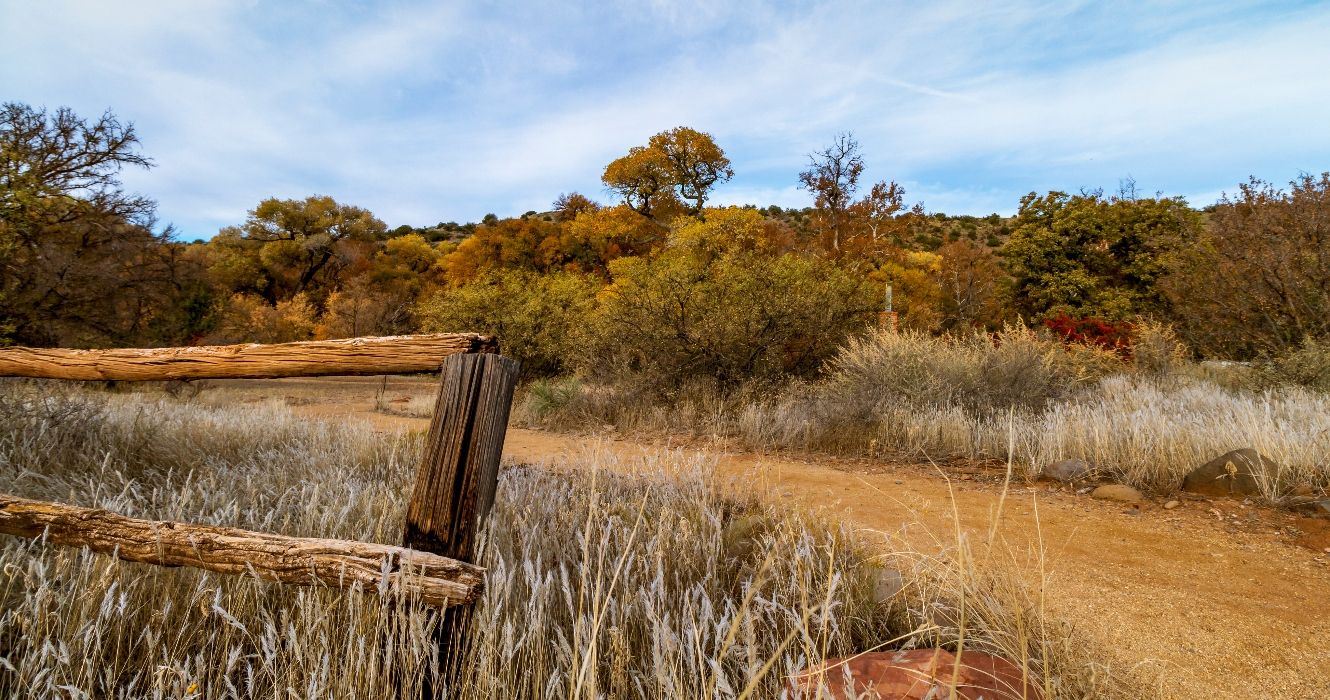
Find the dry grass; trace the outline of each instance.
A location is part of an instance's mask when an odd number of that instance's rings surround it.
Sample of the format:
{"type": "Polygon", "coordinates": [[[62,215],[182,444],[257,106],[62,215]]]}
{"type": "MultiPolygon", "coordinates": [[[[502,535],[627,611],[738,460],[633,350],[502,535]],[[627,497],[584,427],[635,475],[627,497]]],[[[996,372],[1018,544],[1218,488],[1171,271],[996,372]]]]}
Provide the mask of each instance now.
{"type": "MultiPolygon", "coordinates": [[[[1068,629],[1045,622],[1027,573],[1010,562],[972,557],[965,539],[925,555],[904,545],[872,554],[840,526],[770,507],[712,483],[708,461],[666,455],[627,465],[607,455],[589,454],[574,470],[512,465],[503,472],[497,501],[482,548],[490,573],[487,597],[474,613],[461,683],[448,697],[678,698],[683,697],[779,697],[788,674],[828,656],[878,648],[936,644],[982,647],[1023,661],[1052,697],[1134,697],[1078,647],[1068,629]],[[904,571],[905,590],[889,599],[875,586],[887,565],[904,571]],[[971,610],[965,625],[939,624],[935,610],[971,610]]],[[[202,698],[277,697],[412,698],[436,671],[432,636],[437,614],[410,601],[316,588],[295,588],[190,570],[139,565],[7,537],[0,548],[0,696],[202,698]]],[[[361,426],[297,421],[276,401],[229,410],[149,396],[68,394],[50,385],[6,385],[0,397],[0,482],[19,495],[105,508],[135,516],[232,525],[291,534],[395,542],[403,515],[402,492],[420,447],[413,436],[376,434],[361,426]]]]}
{"type": "Polygon", "coordinates": [[[699,385],[662,404],[624,389],[570,385],[555,401],[528,399],[520,420],[560,428],[613,426],[620,430],[690,431],[695,435],[728,438],[750,448],[893,456],[922,461],[956,458],[1013,461],[1021,474],[1031,479],[1050,463],[1076,457],[1096,465],[1103,475],[1156,494],[1175,491],[1188,471],[1231,449],[1253,447],[1279,465],[1280,472],[1263,482],[1263,498],[1279,504],[1296,485],[1330,489],[1330,395],[1297,385],[1264,385],[1249,368],[1193,364],[1184,360],[1166,332],[1154,328],[1134,363],[1125,363],[1108,353],[1080,347],[1070,349],[1025,329],[1012,328],[992,340],[985,336],[940,339],[911,333],[874,335],[852,342],[836,357],[821,380],[768,390],[756,386],[725,395],[699,385]]]}

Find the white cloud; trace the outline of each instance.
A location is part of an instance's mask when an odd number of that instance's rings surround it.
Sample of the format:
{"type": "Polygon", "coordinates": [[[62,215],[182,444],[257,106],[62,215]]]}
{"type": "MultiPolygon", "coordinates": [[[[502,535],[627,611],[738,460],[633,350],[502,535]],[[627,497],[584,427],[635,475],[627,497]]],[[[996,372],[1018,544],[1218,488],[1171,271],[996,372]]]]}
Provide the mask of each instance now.
{"type": "Polygon", "coordinates": [[[1110,186],[1131,171],[1146,191],[1215,192],[1253,173],[1282,181],[1300,170],[1325,170],[1330,148],[1319,127],[1329,109],[1330,12],[1320,8],[1263,16],[1243,4],[1125,11],[1095,4],[1045,3],[976,6],[965,2],[807,4],[779,10],[764,5],[679,2],[477,9],[457,4],[398,3],[384,9],[329,3],[144,2],[133,7],[95,2],[26,3],[0,0],[0,97],[94,113],[108,106],[138,123],[145,150],[160,166],[149,173],[128,173],[127,182],[160,201],[163,216],[187,224],[187,235],[210,235],[220,224],[237,222],[261,197],[326,193],[369,208],[391,223],[422,223],[542,209],[561,191],[602,195],[598,176],[606,162],[660,129],[685,124],[713,132],[735,161],[736,179],[718,190],[716,202],[799,205],[809,202],[794,181],[806,157],[838,131],[855,130],[868,156],[867,180],[897,179],[934,211],[1010,211],[1024,190],[1110,186]]]}

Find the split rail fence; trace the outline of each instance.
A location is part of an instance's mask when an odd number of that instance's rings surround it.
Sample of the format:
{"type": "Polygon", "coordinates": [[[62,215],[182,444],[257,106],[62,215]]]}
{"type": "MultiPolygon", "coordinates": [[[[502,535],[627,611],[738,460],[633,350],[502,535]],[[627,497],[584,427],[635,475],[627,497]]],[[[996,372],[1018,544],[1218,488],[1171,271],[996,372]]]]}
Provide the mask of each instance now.
{"type": "MultiPolygon", "coordinates": [[[[224,527],[131,518],[101,510],[30,500],[0,492],[0,534],[45,539],[49,544],[82,547],[129,561],[168,566],[185,566],[228,574],[249,575],[293,585],[360,586],[371,592],[385,586],[437,607],[464,606],[477,601],[483,590],[483,569],[473,564],[476,538],[494,498],[503,443],[519,366],[517,362],[501,355],[494,337],[471,334],[435,334],[309,342],[154,349],[79,350],[20,348],[0,348],[0,376],[75,380],[140,381],[396,374],[440,371],[440,384],[424,452],[411,493],[401,546],[328,539],[294,537],[224,527]]],[[[446,612],[439,638],[445,645],[464,632],[465,614],[446,612]]]]}

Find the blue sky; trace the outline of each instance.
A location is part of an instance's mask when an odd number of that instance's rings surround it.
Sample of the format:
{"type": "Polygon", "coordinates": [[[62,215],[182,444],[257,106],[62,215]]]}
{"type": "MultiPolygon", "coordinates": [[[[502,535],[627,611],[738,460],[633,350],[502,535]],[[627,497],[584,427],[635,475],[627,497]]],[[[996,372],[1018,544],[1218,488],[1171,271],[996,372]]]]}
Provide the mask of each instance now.
{"type": "Polygon", "coordinates": [[[1203,206],[1251,175],[1280,182],[1330,166],[1330,4],[1253,2],[771,3],[696,1],[525,3],[262,1],[87,2],[0,0],[0,100],[71,108],[89,117],[109,108],[134,123],[155,169],[125,174],[129,187],[158,200],[162,221],[175,223],[182,238],[209,237],[266,198],[326,194],[370,209],[392,226],[544,211],[559,193],[576,190],[608,201],[598,177],[606,163],[658,131],[681,124],[711,132],[734,161],[735,178],[716,192],[715,202],[803,206],[812,202],[795,178],[811,153],[841,131],[854,131],[867,157],[866,180],[897,180],[932,212],[1011,214],[1026,191],[1115,188],[1129,175],[1142,191],[1182,195],[1203,206]]]}

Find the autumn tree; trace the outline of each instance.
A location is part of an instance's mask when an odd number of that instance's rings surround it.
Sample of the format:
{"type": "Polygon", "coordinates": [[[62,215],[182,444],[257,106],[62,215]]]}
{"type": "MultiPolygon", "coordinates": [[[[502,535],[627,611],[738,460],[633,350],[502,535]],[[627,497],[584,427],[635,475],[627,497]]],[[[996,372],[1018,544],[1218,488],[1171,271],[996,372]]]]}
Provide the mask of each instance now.
{"type": "Polygon", "coordinates": [[[619,258],[611,263],[612,285],[598,295],[600,302],[588,329],[579,369],[590,378],[672,397],[693,382],[710,382],[729,389],[750,380],[769,381],[813,373],[849,335],[865,328],[875,297],[865,279],[825,259],[793,253],[771,256],[739,250],[714,254],[684,247],[667,247],[655,255],[619,258]]]}
{"type": "Polygon", "coordinates": [[[547,240],[544,255],[548,267],[606,276],[608,264],[619,257],[645,254],[661,246],[668,235],[668,228],[656,220],[642,215],[624,205],[584,211],[563,226],[557,240],[547,240]]]}
{"type": "Polygon", "coordinates": [[[647,146],[635,146],[627,154],[613,161],[606,167],[602,179],[606,186],[623,197],[625,204],[642,215],[665,219],[678,211],[696,216],[701,214],[712,189],[717,184],[733,177],[731,162],[709,134],[681,126],[652,135],[647,146]]]}
{"type": "Polygon", "coordinates": [[[836,135],[831,145],[809,156],[809,168],[798,175],[801,186],[815,196],[813,216],[810,223],[826,252],[834,256],[847,256],[859,258],[881,258],[901,244],[911,216],[922,215],[922,206],[907,207],[904,200],[905,190],[895,182],[876,182],[862,199],[855,199],[865,165],[859,144],[849,132],[836,135]]]}
{"type": "Polygon", "coordinates": [[[1200,230],[1200,217],[1182,198],[1138,198],[1091,193],[1076,195],[1052,191],[1043,196],[1031,192],[1022,199],[1014,230],[1002,252],[1012,276],[1015,308],[1028,319],[1043,319],[1059,315],[1124,320],[1142,314],[1166,312],[1168,306],[1158,282],[1167,273],[1177,251],[1196,241],[1200,230]]]}
{"type": "Polygon", "coordinates": [[[814,194],[818,228],[825,232],[828,249],[839,252],[847,226],[847,212],[858,188],[858,183],[864,168],[863,157],[858,143],[849,132],[837,135],[831,144],[822,151],[809,155],[809,168],[798,175],[803,188],[814,194]]]}
{"type": "Polygon", "coordinates": [[[237,231],[224,233],[242,240],[241,248],[257,257],[257,267],[262,276],[255,286],[272,304],[304,292],[317,307],[336,286],[339,274],[346,268],[367,258],[375,248],[374,244],[386,236],[386,225],[365,209],[349,205],[341,205],[329,196],[311,196],[301,200],[266,199],[250,212],[245,222],[237,231]]]}
{"type": "Polygon", "coordinates": [[[595,295],[603,283],[595,277],[569,272],[537,273],[527,270],[493,270],[462,286],[444,289],[427,297],[416,309],[423,330],[434,332],[478,332],[496,335],[506,354],[520,361],[522,376],[528,378],[556,375],[567,371],[578,344],[580,331],[590,317],[595,295]]]}
{"type": "Polygon", "coordinates": [[[1255,178],[1241,185],[1234,196],[1225,195],[1209,214],[1205,232],[1196,245],[1188,246],[1163,285],[1175,309],[1174,321],[1190,344],[1208,354],[1240,358],[1286,353],[1309,340],[1330,338],[1330,172],[1317,175],[1304,174],[1291,182],[1287,191],[1255,178]]]}
{"type": "Polygon", "coordinates": [[[455,285],[471,281],[490,271],[500,269],[522,269],[539,271],[548,268],[552,262],[547,254],[551,247],[557,250],[561,229],[560,224],[533,217],[521,218],[495,219],[478,227],[474,234],[464,240],[452,251],[441,258],[438,264],[443,271],[445,282],[455,285]]]}
{"type": "Polygon", "coordinates": [[[0,106],[0,343],[17,342],[29,345],[95,345],[140,342],[157,334],[171,336],[169,326],[181,320],[168,317],[176,284],[191,286],[183,277],[191,269],[174,256],[169,229],[155,233],[154,202],[124,191],[119,174],[128,167],[149,168],[152,162],[140,153],[135,129],[109,112],[89,121],[64,108],[49,112],[13,102],[0,106]]]}
{"type": "Polygon", "coordinates": [[[552,204],[556,222],[561,223],[571,221],[584,212],[594,212],[601,208],[599,204],[582,194],[575,192],[561,194],[552,204]]]}

